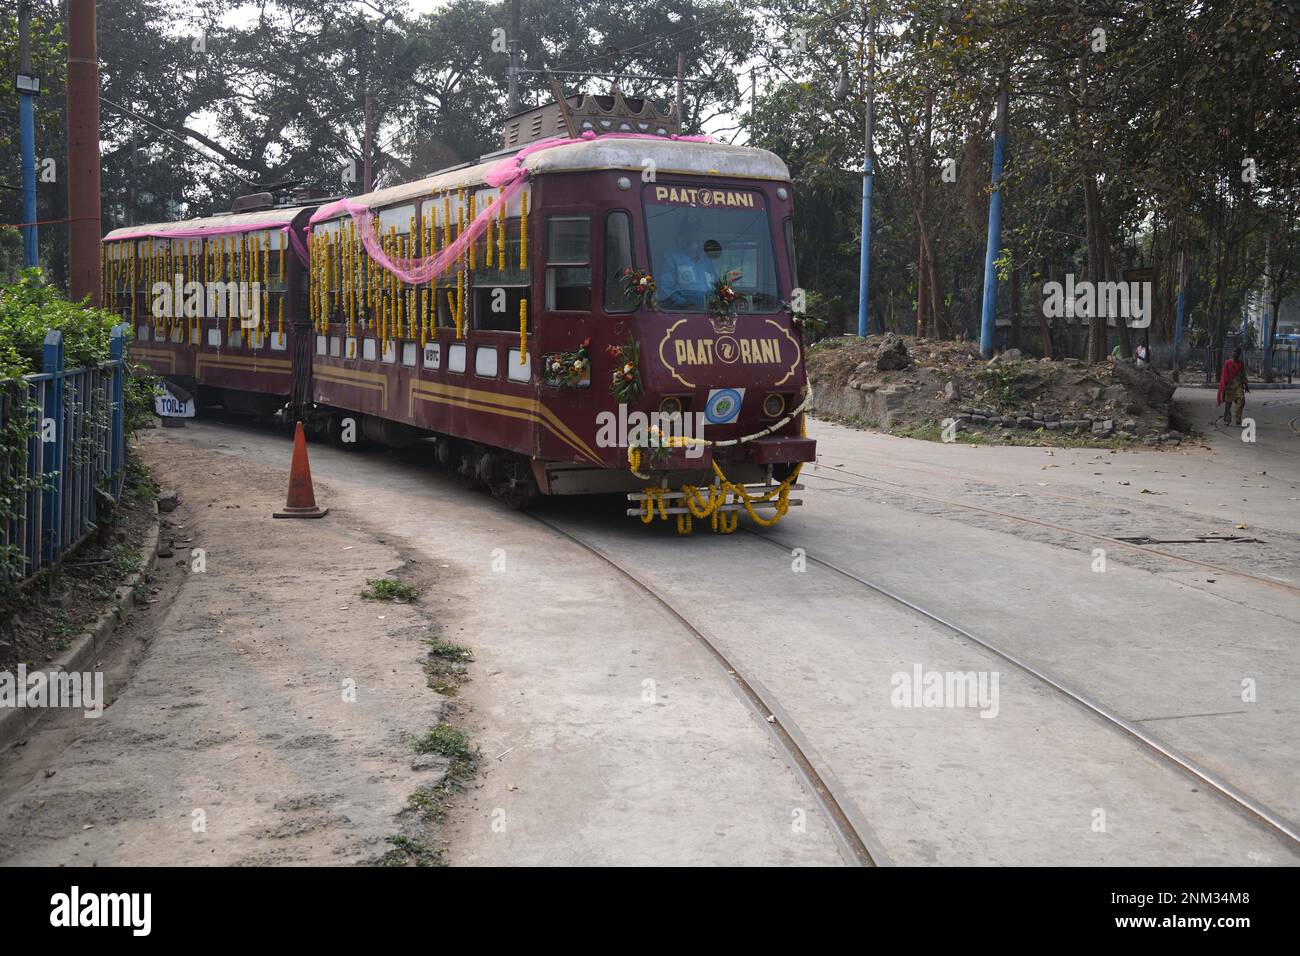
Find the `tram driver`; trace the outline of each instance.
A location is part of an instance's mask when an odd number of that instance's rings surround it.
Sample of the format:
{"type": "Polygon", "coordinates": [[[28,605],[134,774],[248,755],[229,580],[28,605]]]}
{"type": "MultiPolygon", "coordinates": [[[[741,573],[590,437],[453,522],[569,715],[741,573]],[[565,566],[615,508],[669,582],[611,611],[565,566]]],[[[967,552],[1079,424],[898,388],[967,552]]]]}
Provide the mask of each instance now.
{"type": "Polygon", "coordinates": [[[674,247],[665,258],[665,266],[657,278],[658,297],[661,307],[703,310],[708,296],[712,291],[719,275],[714,264],[706,254],[701,235],[703,228],[701,221],[697,216],[687,215],[679,223],[674,247]]]}

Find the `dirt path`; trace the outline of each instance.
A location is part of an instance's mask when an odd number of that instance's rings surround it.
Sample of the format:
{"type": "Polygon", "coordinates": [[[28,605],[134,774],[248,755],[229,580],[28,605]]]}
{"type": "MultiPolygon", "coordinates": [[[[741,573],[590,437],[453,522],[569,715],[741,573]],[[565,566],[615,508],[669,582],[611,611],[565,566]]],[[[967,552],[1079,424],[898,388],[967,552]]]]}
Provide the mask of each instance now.
{"type": "Polygon", "coordinates": [[[148,437],[143,450],[161,487],[180,490],[183,501],[161,536],[175,541],[175,556],[160,561],[159,604],[124,636],[114,659],[105,661],[110,686],[126,687],[100,719],[60,713],[0,760],[0,863],[32,865],[333,864],[375,861],[394,848],[387,840],[403,830],[408,796],[442,778],[445,759],[415,756],[410,740],[436,724],[445,708],[421,669],[429,627],[423,607],[361,601],[364,580],[393,574],[431,590],[439,587],[437,569],[408,564],[396,548],[364,530],[359,516],[337,507],[326,521],[268,521],[283,499],[290,446],[284,444],[284,466],[276,469],[148,437]]]}

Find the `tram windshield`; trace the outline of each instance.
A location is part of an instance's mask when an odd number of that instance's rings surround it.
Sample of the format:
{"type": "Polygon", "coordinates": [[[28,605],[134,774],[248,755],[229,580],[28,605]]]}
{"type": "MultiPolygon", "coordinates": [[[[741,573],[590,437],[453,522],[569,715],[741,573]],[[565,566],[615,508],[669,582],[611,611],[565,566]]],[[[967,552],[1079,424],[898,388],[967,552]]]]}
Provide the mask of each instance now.
{"type": "Polygon", "coordinates": [[[762,195],[752,191],[649,184],[644,195],[652,273],[655,278],[659,308],[671,311],[708,312],[717,281],[732,271],[741,273],[731,286],[745,297],[739,311],[775,313],[780,307],[770,224],[762,195]]]}

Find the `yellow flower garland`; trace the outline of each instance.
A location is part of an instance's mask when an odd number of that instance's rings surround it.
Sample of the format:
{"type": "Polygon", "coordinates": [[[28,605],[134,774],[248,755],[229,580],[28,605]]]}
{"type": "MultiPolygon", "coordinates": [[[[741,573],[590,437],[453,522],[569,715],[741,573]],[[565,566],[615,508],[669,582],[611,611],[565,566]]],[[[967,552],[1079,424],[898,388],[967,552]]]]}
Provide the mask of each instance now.
{"type": "Polygon", "coordinates": [[[527,364],[527,357],[526,353],[527,349],[526,342],[527,318],[527,302],[526,298],[521,298],[520,307],[520,316],[519,325],[520,331],[519,364],[522,366],[527,364]]]}
{"type": "MultiPolygon", "coordinates": [[[[711,465],[718,481],[708,487],[707,499],[698,486],[684,484],[679,489],[686,511],[677,515],[677,532],[683,535],[691,534],[694,519],[709,519],[714,533],[731,534],[738,526],[740,510],[726,511],[723,506],[730,503],[739,503],[751,519],[761,527],[772,527],[788,514],[790,493],[802,469],[802,463],[797,464],[789,476],[775,487],[760,495],[751,495],[743,485],[731,482],[715,460],[711,465]],[[772,517],[764,517],[757,512],[754,506],[775,499],[772,517]]],[[[647,524],[652,522],[657,508],[661,519],[667,520],[665,500],[670,489],[647,485],[641,505],[641,521],[647,524]]],[[[648,475],[640,473],[641,449],[632,446],[629,450],[629,469],[639,478],[648,479],[648,475]]],[[[669,446],[686,444],[687,440],[669,438],[669,446]]]]}

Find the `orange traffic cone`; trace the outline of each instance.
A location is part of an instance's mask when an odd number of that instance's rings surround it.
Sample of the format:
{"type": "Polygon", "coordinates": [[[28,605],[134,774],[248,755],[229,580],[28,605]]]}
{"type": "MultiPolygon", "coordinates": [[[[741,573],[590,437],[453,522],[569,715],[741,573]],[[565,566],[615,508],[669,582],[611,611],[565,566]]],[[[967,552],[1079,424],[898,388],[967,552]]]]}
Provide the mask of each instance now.
{"type": "Polygon", "coordinates": [[[283,511],[274,513],[274,518],[320,518],[328,514],[328,509],[320,509],[316,505],[309,465],[303,425],[300,420],[296,424],[291,468],[286,505],[283,511]]]}

